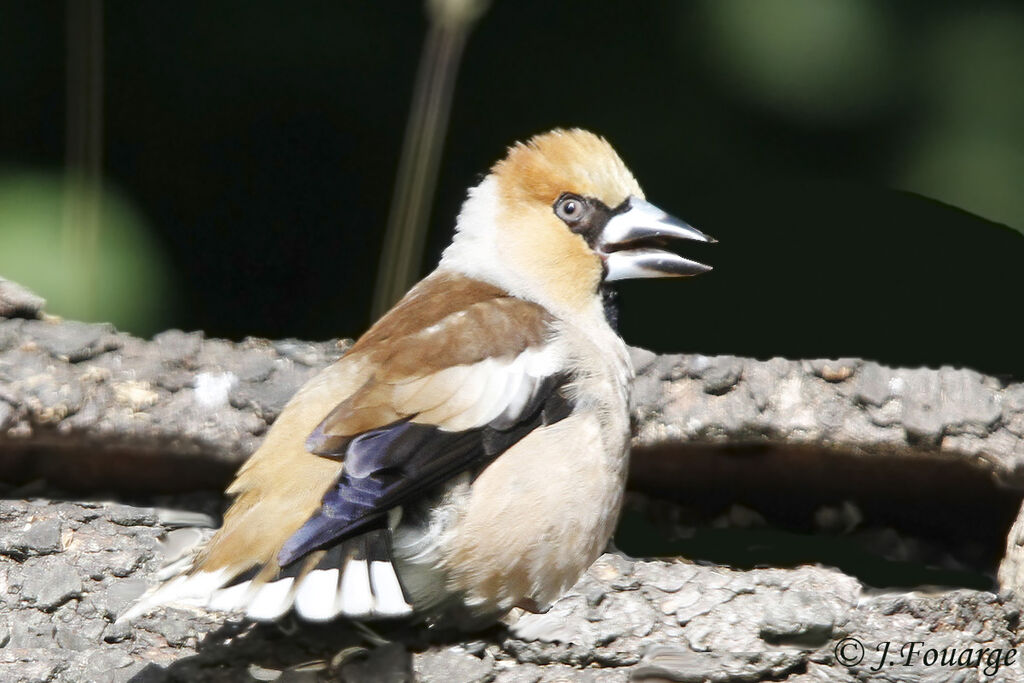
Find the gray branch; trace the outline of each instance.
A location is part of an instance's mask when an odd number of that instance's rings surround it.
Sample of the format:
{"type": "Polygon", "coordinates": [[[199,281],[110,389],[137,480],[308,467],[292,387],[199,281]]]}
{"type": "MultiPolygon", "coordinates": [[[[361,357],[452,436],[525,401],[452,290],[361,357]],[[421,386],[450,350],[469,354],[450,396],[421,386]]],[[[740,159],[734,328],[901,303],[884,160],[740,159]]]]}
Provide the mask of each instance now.
{"type": "MultiPolygon", "coordinates": [[[[0,279],[0,477],[10,485],[0,508],[0,680],[38,680],[392,680],[411,673],[426,681],[659,680],[702,681],[982,680],[998,669],[999,680],[1024,680],[1020,663],[1007,653],[1018,643],[1019,604],[1012,592],[1024,582],[1024,522],[1014,523],[998,574],[1004,593],[962,589],[935,591],[880,591],[834,569],[812,566],[739,570],[679,561],[633,560],[614,553],[603,556],[573,590],[544,615],[513,615],[508,624],[472,637],[383,624],[374,627],[391,645],[369,646],[365,635],[347,626],[260,625],[197,611],[165,610],[126,626],[114,620],[150,583],[159,565],[208,535],[223,501],[217,492],[257,443],[295,389],[345,350],[347,343],[250,340],[234,343],[171,330],[147,342],[102,326],[44,317],[39,297],[0,279]],[[82,501],[100,490],[121,502],[82,501]],[[880,664],[885,641],[891,643],[888,660],[880,664]],[[55,499],[52,491],[78,492],[55,499]]],[[[961,369],[892,369],[862,360],[800,361],[660,355],[634,350],[636,439],[632,489],[658,495],[721,483],[709,473],[739,451],[770,452],[767,468],[777,472],[798,463],[811,479],[841,462],[844,472],[948,472],[992,482],[992,496],[1021,489],[1024,458],[1024,387],[961,369]]]]}

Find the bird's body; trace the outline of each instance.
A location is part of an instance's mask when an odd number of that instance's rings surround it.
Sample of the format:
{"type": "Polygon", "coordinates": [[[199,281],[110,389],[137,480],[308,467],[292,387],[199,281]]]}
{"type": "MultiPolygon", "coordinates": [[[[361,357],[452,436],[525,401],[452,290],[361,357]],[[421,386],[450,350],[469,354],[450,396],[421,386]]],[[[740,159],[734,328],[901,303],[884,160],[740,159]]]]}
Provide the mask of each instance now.
{"type": "Polygon", "coordinates": [[[515,605],[544,607],[572,585],[605,547],[618,515],[625,480],[629,431],[627,404],[632,368],[624,345],[598,308],[575,320],[545,320],[544,343],[530,359],[539,378],[550,377],[555,367],[565,378],[541,422],[480,471],[444,489],[447,506],[432,501],[416,515],[423,522],[397,527],[394,548],[396,563],[414,605],[425,605],[454,596],[456,610],[464,604],[480,615],[499,615],[515,605]]]}
{"type": "Polygon", "coordinates": [[[275,619],[293,607],[307,620],[427,615],[472,626],[500,616],[515,606],[542,610],[573,584],[604,548],[617,520],[626,476],[629,437],[628,394],[633,372],[625,346],[606,318],[603,293],[607,282],[617,278],[701,273],[707,267],[643,245],[673,237],[708,239],[644,202],[636,182],[606,141],[583,131],[555,131],[514,148],[471,193],[459,216],[456,236],[436,269],[356,342],[345,356],[299,389],[227,492],[236,496],[220,530],[182,572],[135,607],[137,614],[164,602],[189,601],[214,609],[242,611],[256,619],[275,619]]]}

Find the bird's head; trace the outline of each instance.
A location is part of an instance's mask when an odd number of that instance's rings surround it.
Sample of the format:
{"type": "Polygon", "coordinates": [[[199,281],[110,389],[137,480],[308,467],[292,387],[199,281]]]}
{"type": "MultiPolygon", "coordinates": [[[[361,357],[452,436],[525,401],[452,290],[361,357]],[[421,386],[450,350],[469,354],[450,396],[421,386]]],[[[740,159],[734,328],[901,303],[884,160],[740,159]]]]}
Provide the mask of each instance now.
{"type": "Polygon", "coordinates": [[[472,189],[459,215],[456,238],[444,254],[442,265],[501,286],[514,294],[567,313],[595,305],[602,284],[622,279],[685,276],[707,272],[710,267],[661,249],[670,241],[680,239],[714,242],[710,237],[647,202],[636,180],[608,142],[586,130],[554,130],[515,145],[480,184],[472,189]]]}

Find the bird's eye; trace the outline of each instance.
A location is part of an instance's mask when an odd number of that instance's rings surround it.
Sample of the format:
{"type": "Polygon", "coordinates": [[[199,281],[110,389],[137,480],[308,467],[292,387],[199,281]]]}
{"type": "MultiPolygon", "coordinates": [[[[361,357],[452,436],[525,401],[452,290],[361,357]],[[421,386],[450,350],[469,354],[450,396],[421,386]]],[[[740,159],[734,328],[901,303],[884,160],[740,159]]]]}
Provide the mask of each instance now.
{"type": "Polygon", "coordinates": [[[559,218],[567,223],[575,223],[580,221],[588,211],[588,206],[585,200],[575,195],[562,195],[554,205],[554,211],[559,218]]]}

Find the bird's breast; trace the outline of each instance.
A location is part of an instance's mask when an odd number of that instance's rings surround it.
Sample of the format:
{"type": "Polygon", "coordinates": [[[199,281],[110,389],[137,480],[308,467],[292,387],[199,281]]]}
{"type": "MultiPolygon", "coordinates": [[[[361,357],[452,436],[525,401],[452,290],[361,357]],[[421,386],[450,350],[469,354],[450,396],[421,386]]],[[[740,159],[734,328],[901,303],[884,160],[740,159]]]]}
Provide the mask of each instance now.
{"type": "Polygon", "coordinates": [[[626,459],[625,443],[614,444],[614,453],[603,440],[601,421],[595,413],[577,413],[555,424],[537,430],[526,436],[480,473],[464,498],[455,522],[444,536],[439,555],[447,592],[461,596],[465,604],[478,613],[501,613],[526,599],[541,605],[552,602],[573,584],[604,548],[614,528],[622,498],[626,459]]]}
{"type": "Polygon", "coordinates": [[[627,404],[632,368],[622,340],[609,330],[609,337],[568,326],[556,330],[558,346],[565,350],[565,366],[572,378],[566,390],[574,411],[567,417],[529,432],[479,472],[448,486],[417,510],[410,510],[395,534],[395,559],[402,581],[418,610],[455,606],[477,616],[498,616],[519,603],[549,604],[572,586],[606,546],[615,526],[621,504],[628,461],[629,422],[627,404]]]}

